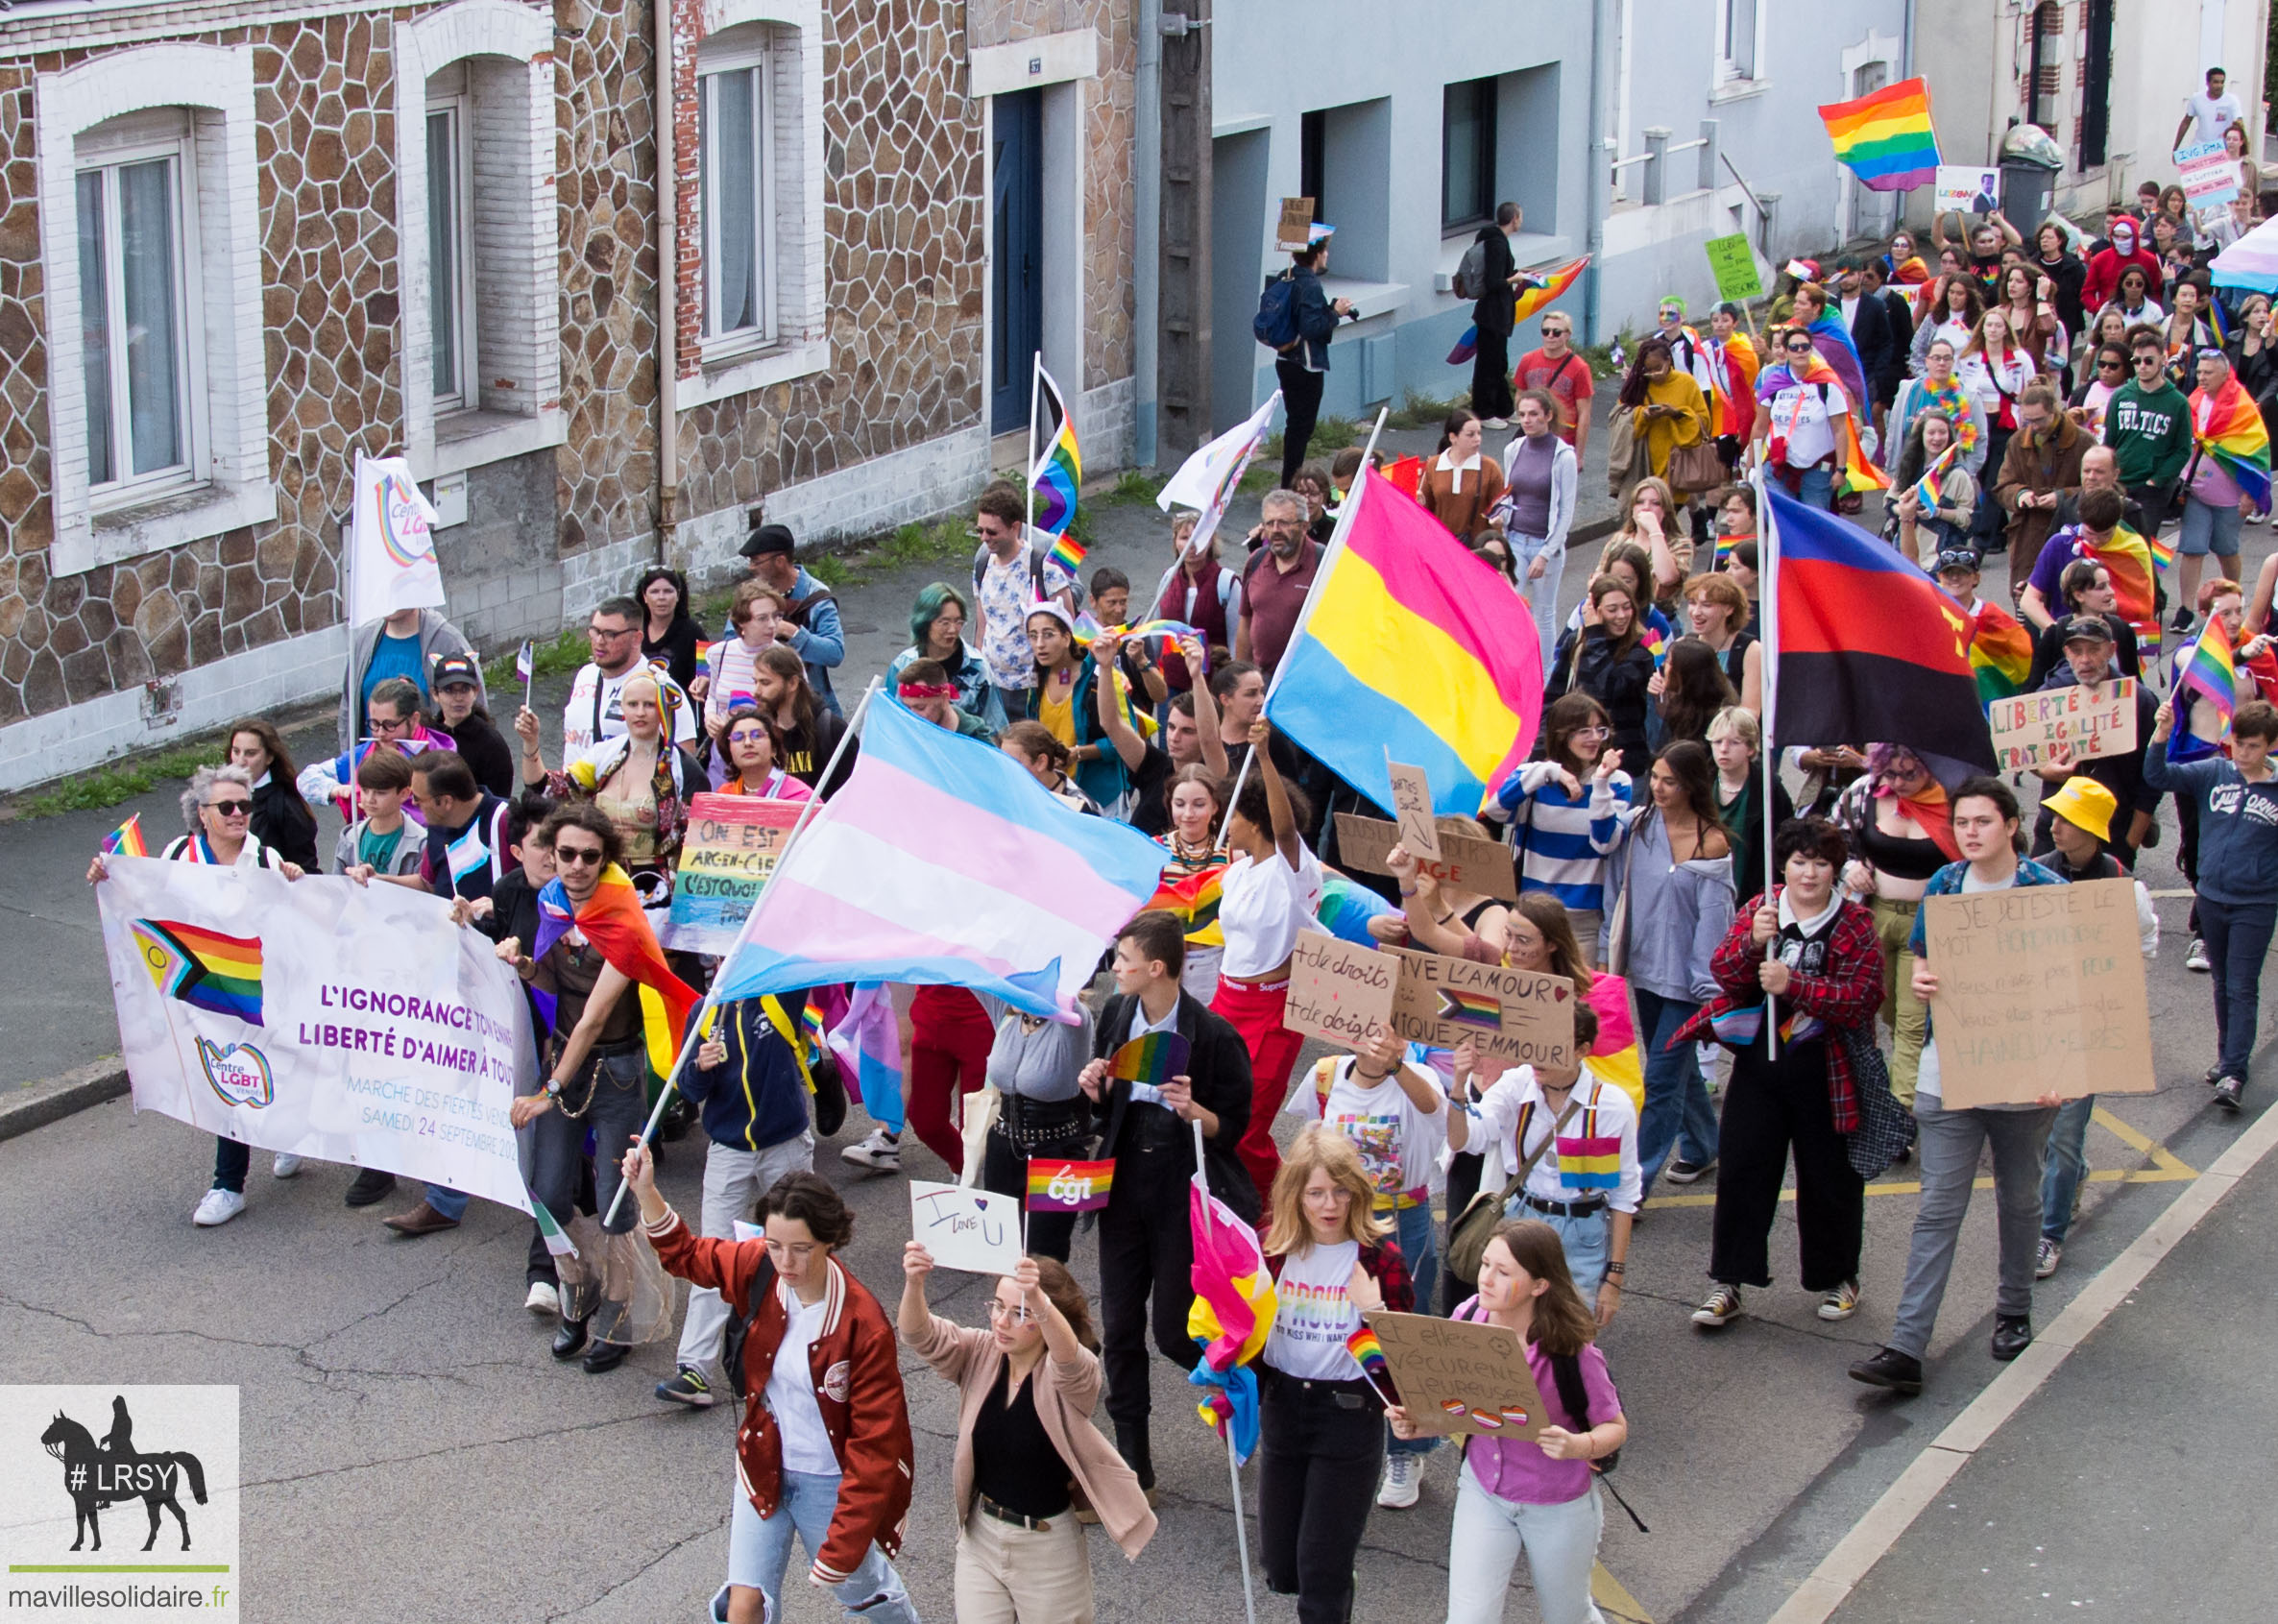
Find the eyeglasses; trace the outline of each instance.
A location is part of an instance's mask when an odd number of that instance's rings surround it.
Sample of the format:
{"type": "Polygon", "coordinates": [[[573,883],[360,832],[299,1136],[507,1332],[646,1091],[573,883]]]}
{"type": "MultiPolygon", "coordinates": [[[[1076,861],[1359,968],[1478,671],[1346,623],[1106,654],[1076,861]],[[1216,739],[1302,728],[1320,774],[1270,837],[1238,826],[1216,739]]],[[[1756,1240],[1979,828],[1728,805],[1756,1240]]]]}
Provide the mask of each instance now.
{"type": "Polygon", "coordinates": [[[591,640],[611,641],[632,635],[636,627],[609,628],[591,625],[588,629],[591,640]]]}
{"type": "Polygon", "coordinates": [[[555,853],[556,866],[580,866],[589,864],[597,867],[603,860],[603,851],[599,848],[562,848],[557,845],[555,853]]]}
{"type": "Polygon", "coordinates": [[[381,717],[376,715],[371,717],[371,725],[376,732],[392,733],[408,729],[411,725],[411,718],[381,717]]]}
{"type": "Polygon", "coordinates": [[[769,739],[770,736],[764,730],[759,729],[744,729],[732,732],[727,736],[727,740],[731,745],[754,743],[769,739]]]}
{"type": "Polygon", "coordinates": [[[224,816],[250,815],[252,805],[251,800],[231,799],[205,803],[206,810],[210,810],[224,816]]]}
{"type": "Polygon", "coordinates": [[[1037,1316],[1025,1304],[1007,1305],[992,1297],[987,1305],[991,1320],[1001,1320],[1015,1324],[1032,1323],[1037,1316]]]}
{"type": "Polygon", "coordinates": [[[1608,726],[1599,725],[1576,729],[1567,737],[1575,739],[1601,740],[1611,736],[1612,729],[1608,726]]]}

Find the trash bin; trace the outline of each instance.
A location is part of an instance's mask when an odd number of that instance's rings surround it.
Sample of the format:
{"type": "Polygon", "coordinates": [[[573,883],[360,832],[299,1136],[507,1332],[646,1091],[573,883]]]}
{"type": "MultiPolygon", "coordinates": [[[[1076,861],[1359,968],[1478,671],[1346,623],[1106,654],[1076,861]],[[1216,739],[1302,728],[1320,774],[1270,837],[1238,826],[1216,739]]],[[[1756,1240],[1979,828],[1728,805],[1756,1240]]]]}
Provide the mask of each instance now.
{"type": "Polygon", "coordinates": [[[2055,182],[2064,160],[2052,138],[2034,125],[2022,124],[2012,127],[2004,137],[2000,161],[2002,211],[2019,231],[2029,238],[2036,226],[2050,214],[2055,182]]]}

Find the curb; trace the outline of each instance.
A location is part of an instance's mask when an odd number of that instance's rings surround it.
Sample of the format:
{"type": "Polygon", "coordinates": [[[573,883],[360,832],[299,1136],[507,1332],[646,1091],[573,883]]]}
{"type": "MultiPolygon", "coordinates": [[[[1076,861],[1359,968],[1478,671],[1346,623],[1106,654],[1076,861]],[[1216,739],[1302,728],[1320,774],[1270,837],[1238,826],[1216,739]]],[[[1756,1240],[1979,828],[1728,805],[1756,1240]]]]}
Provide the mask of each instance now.
{"type": "Polygon", "coordinates": [[[31,1082],[0,1096],[0,1141],[15,1137],[130,1092],[130,1079],[121,1060],[114,1055],[54,1077],[31,1082]]]}

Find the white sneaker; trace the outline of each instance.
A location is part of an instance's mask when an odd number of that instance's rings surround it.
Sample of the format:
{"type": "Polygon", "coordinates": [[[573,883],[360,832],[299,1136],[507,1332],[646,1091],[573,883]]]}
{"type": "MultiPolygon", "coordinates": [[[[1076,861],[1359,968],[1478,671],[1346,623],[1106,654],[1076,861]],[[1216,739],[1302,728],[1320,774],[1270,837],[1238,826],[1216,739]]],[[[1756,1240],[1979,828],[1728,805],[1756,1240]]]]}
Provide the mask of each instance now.
{"type": "Polygon", "coordinates": [[[246,1208],[246,1200],[241,1193],[213,1187],[207,1191],[194,1212],[193,1223],[199,1226],[218,1226],[240,1215],[246,1208]]]}
{"type": "Polygon", "coordinates": [[[1394,1454],[1389,1456],[1376,1502],[1379,1507],[1390,1509],[1408,1509],[1418,1504],[1419,1496],[1419,1457],[1409,1454],[1394,1454]]]}
{"type": "Polygon", "coordinates": [[[531,1282],[523,1306],[533,1314],[544,1316],[558,1316],[560,1307],[558,1290],[554,1284],[543,1280],[531,1282]]]}
{"type": "Polygon", "coordinates": [[[2187,970],[2203,973],[2211,973],[2211,963],[2202,939],[2195,936],[2191,941],[2185,961],[2187,970]]]}
{"type": "Polygon", "coordinates": [[[287,1179],[297,1176],[303,1170],[304,1158],[299,1154],[279,1153],[276,1156],[273,1166],[273,1176],[279,1179],[287,1179]]]}
{"type": "Polygon", "coordinates": [[[899,1138],[879,1127],[860,1142],[843,1147],[841,1151],[842,1160],[874,1172],[898,1173],[901,1167],[899,1138]]]}
{"type": "Polygon", "coordinates": [[[1856,1311],[1861,1297],[1856,1280],[1841,1284],[1825,1294],[1817,1312],[1820,1319],[1830,1321],[1840,1321],[1850,1319],[1856,1311]]]}

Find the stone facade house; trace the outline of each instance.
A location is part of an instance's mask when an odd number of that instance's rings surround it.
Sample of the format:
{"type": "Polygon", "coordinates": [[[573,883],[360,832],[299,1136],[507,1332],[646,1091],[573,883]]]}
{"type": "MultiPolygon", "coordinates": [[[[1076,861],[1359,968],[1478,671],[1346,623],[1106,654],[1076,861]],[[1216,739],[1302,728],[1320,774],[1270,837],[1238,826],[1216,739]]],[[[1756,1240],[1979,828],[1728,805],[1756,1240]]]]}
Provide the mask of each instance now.
{"type": "Polygon", "coordinates": [[[393,7],[350,0],[20,0],[0,12],[0,788],[18,787],[338,686],[346,644],[336,572],[354,454],[405,454],[444,517],[436,539],[454,618],[486,652],[579,617],[660,556],[705,578],[727,573],[754,505],[812,542],[867,533],[967,501],[986,477],[1014,396],[1024,423],[1032,353],[1068,390],[1092,470],[1127,463],[1132,432],[1132,12],[1097,0],[472,0],[393,7]]]}

